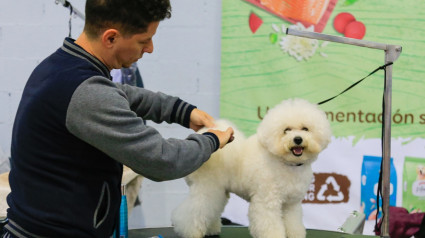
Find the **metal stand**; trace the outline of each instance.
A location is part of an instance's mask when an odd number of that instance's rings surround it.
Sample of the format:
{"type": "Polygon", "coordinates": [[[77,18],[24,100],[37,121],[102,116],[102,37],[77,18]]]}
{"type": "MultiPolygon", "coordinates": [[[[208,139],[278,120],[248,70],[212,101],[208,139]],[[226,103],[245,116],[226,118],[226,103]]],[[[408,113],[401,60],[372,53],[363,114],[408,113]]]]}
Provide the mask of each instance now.
{"type": "Polygon", "coordinates": [[[82,13],[77,9],[72,6],[71,3],[66,0],[55,0],[56,5],[57,4],[61,3],[64,7],[68,7],[66,8],[72,7],[73,14],[74,14],[83,20],[85,20],[85,17],[83,13],[82,13]]]}
{"type": "MultiPolygon", "coordinates": [[[[386,78],[384,92],[384,103],[383,114],[384,120],[383,143],[383,159],[382,164],[383,168],[382,175],[382,205],[383,213],[385,214],[381,228],[381,237],[389,237],[389,211],[390,189],[390,168],[391,146],[391,108],[392,86],[392,64],[386,67],[386,78]]],[[[402,47],[397,45],[391,45],[350,38],[329,35],[313,32],[301,31],[287,28],[286,34],[296,36],[308,38],[328,41],[359,46],[368,48],[384,50],[385,52],[385,64],[396,61],[402,51],[402,47]]]]}

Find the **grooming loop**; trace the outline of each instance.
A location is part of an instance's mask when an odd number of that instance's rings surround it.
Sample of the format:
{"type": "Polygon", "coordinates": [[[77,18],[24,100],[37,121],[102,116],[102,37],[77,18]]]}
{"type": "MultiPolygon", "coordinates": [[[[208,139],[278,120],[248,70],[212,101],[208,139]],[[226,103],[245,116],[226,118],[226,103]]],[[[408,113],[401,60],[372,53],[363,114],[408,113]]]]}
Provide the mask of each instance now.
{"type": "Polygon", "coordinates": [[[83,20],[85,20],[85,18],[84,14],[77,9],[73,7],[71,3],[69,1],[65,0],[55,0],[55,3],[58,4],[60,3],[61,4],[65,7],[70,9],[71,11],[71,15],[75,15],[82,19],[83,20]]]}
{"type": "Polygon", "coordinates": [[[374,42],[324,34],[313,32],[301,31],[288,28],[285,34],[296,36],[327,41],[364,47],[375,49],[384,50],[385,52],[385,64],[387,64],[385,72],[385,76],[383,106],[383,122],[382,145],[382,150],[383,154],[382,158],[382,179],[380,185],[382,189],[382,215],[381,237],[389,237],[389,211],[390,189],[390,167],[391,145],[391,109],[392,87],[392,63],[395,62],[401,53],[402,47],[398,45],[393,45],[374,42]]]}

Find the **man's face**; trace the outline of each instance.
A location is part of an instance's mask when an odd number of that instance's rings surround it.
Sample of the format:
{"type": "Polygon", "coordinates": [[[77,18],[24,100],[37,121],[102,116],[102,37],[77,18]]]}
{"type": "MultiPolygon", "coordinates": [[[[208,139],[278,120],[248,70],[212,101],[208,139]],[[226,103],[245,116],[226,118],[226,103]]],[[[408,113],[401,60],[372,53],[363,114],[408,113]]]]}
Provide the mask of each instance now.
{"type": "Polygon", "coordinates": [[[146,32],[142,33],[135,34],[128,37],[119,37],[116,43],[114,52],[115,60],[113,68],[129,67],[135,62],[142,57],[144,53],[152,53],[154,48],[152,39],[155,34],[157,29],[159,25],[159,22],[154,22],[149,24],[146,32]]]}

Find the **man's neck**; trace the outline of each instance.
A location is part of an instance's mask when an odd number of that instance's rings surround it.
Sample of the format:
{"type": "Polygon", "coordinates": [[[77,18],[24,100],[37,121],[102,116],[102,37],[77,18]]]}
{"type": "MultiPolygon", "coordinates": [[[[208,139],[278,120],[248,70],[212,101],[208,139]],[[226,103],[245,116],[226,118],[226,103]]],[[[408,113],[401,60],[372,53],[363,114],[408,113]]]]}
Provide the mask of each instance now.
{"type": "Polygon", "coordinates": [[[94,40],[90,40],[87,35],[83,32],[75,41],[75,44],[79,45],[81,47],[90,54],[97,58],[98,59],[104,64],[108,67],[109,70],[112,70],[108,65],[105,60],[101,53],[102,52],[101,49],[100,42],[94,40]]]}

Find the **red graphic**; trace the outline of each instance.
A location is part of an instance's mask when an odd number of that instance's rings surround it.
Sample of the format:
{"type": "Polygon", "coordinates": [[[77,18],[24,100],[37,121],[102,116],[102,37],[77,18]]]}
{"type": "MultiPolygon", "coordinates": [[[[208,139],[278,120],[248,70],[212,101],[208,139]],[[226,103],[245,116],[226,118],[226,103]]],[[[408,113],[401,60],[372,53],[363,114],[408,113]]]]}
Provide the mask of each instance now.
{"type": "Polygon", "coordinates": [[[344,34],[345,28],[350,22],[355,21],[355,17],[351,14],[347,12],[341,12],[343,13],[339,13],[334,19],[333,25],[336,31],[340,33],[344,34]]]}
{"type": "Polygon", "coordinates": [[[307,28],[313,25],[316,32],[322,32],[325,27],[330,16],[336,4],[337,0],[317,0],[313,1],[309,0],[244,0],[275,15],[293,24],[300,22],[307,28]]]}
{"type": "Polygon", "coordinates": [[[341,33],[346,37],[358,39],[362,39],[366,33],[366,29],[365,25],[361,22],[356,20],[354,16],[351,14],[347,12],[342,12],[337,15],[334,19],[333,25],[336,31],[337,31],[341,33]]]}
{"type": "Polygon", "coordinates": [[[358,39],[362,39],[364,36],[366,32],[366,28],[364,24],[362,22],[358,21],[356,21],[349,23],[346,27],[344,33],[345,37],[348,37],[358,39]]]}
{"type": "Polygon", "coordinates": [[[249,25],[252,32],[253,33],[255,33],[262,24],[263,23],[262,19],[255,14],[256,13],[251,13],[249,19],[249,25]]]}

